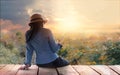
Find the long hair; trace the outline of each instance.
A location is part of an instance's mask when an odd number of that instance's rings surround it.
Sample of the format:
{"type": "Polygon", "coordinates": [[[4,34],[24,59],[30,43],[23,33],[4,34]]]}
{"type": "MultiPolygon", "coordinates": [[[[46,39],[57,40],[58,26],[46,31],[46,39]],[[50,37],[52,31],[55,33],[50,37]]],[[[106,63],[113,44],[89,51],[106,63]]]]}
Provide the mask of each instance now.
{"type": "Polygon", "coordinates": [[[28,37],[26,40],[26,42],[28,42],[33,39],[36,34],[37,34],[39,30],[41,30],[42,27],[43,29],[43,22],[34,22],[36,23],[31,23],[29,24],[30,28],[30,29],[26,36],[28,37]]]}

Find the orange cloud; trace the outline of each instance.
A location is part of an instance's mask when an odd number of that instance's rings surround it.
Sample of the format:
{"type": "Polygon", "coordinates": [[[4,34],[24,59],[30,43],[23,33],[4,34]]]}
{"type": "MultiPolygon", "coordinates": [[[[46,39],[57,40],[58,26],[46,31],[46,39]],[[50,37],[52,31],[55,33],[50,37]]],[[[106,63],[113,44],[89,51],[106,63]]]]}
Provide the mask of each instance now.
{"type": "Polygon", "coordinates": [[[11,32],[20,31],[24,32],[26,29],[26,27],[22,25],[18,24],[14,24],[11,20],[6,20],[0,19],[0,25],[2,34],[3,33],[7,33],[11,32]]]}

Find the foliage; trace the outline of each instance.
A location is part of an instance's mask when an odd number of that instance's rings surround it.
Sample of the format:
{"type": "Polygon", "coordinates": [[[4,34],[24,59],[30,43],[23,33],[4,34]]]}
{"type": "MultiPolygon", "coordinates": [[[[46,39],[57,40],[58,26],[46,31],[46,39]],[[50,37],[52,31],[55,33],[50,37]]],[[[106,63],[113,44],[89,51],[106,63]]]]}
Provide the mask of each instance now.
{"type": "MultiPolygon", "coordinates": [[[[60,56],[66,59],[71,63],[69,64],[86,64],[90,65],[101,64],[120,64],[120,43],[119,38],[120,34],[116,33],[112,34],[99,34],[99,36],[97,35],[88,35],[86,34],[79,33],[75,34],[63,34],[59,35],[57,34],[53,34],[55,35],[55,39],[59,41],[59,42],[63,44],[63,47],[58,53],[60,56]]],[[[25,44],[25,40],[24,33],[23,33],[19,31],[18,32],[14,32],[14,34],[3,34],[1,35],[0,44],[0,64],[12,64],[23,63],[24,61],[23,62],[25,55],[25,49],[26,51],[25,44]]],[[[33,58],[33,62],[35,58],[34,59],[35,55],[33,58]]]]}
{"type": "Polygon", "coordinates": [[[14,64],[19,63],[24,60],[20,57],[19,52],[16,48],[13,48],[11,51],[11,47],[9,50],[9,48],[5,48],[5,46],[1,44],[0,57],[0,63],[3,64],[14,64]]]}
{"type": "Polygon", "coordinates": [[[108,41],[109,45],[107,48],[106,53],[108,60],[110,63],[111,64],[120,64],[120,41],[116,42],[109,42],[108,41]]]}

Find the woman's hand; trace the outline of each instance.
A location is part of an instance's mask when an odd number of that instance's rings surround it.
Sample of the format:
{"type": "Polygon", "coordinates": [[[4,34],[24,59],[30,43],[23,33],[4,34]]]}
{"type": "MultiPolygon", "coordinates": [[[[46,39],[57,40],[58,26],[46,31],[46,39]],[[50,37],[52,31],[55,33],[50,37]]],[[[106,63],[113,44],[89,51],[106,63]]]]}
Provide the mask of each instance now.
{"type": "Polygon", "coordinates": [[[63,47],[62,44],[58,43],[58,44],[60,47],[61,49],[63,47]]]}
{"type": "Polygon", "coordinates": [[[27,69],[31,66],[29,65],[23,65],[18,69],[21,70],[29,70],[27,69]]]}

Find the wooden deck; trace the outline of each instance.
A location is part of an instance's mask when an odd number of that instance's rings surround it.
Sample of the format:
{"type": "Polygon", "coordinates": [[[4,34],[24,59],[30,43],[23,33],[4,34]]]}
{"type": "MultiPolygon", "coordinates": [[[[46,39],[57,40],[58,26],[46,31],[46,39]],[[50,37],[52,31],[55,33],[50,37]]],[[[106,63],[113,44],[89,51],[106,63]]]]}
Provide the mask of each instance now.
{"type": "Polygon", "coordinates": [[[11,64],[6,65],[2,64],[4,65],[0,65],[0,75],[120,75],[120,65],[108,65],[110,66],[102,65],[72,65],[72,66],[70,65],[65,67],[57,68],[40,68],[42,67],[38,68],[36,65],[32,65],[29,69],[30,70],[18,70],[18,68],[22,65],[12,65],[14,64],[10,65],[11,64]]]}

